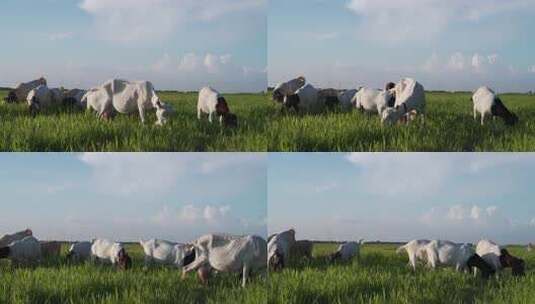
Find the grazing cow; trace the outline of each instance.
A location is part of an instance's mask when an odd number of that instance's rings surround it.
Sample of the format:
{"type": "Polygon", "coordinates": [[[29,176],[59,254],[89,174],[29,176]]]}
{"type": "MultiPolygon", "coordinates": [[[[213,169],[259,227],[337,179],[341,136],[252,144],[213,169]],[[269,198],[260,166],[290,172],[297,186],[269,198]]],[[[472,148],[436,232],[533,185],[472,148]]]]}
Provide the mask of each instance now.
{"type": "Polygon", "coordinates": [[[29,263],[33,263],[40,259],[41,255],[41,247],[38,240],[32,236],[27,236],[20,240],[13,241],[10,245],[0,248],[0,259],[5,258],[11,259],[14,263],[18,264],[29,263]]]}
{"type": "Polygon", "coordinates": [[[103,239],[97,239],[93,241],[91,249],[91,257],[93,261],[107,261],[122,270],[128,270],[131,266],[132,262],[131,259],[124,248],[122,244],[103,239]]]}
{"type": "Polygon", "coordinates": [[[481,87],[472,95],[473,109],[474,119],[477,120],[477,113],[481,114],[481,125],[484,125],[484,120],[486,115],[491,115],[497,117],[501,117],[504,121],[506,125],[511,126],[518,122],[518,117],[507,109],[501,100],[490,88],[486,87],[481,87]]]}
{"type": "Polygon", "coordinates": [[[380,116],[384,110],[389,106],[387,105],[393,101],[390,100],[394,100],[394,94],[389,91],[382,91],[364,87],[360,89],[352,99],[352,104],[358,109],[362,112],[373,113],[378,113],[380,116]]]}
{"type": "Polygon", "coordinates": [[[99,118],[108,119],[114,116],[116,112],[124,114],[128,114],[138,112],[142,123],[145,122],[145,110],[157,109],[156,114],[157,118],[156,125],[162,125],[166,123],[168,117],[173,111],[171,107],[160,100],[151,82],[147,81],[129,81],[117,79],[113,79],[108,81],[99,87],[91,89],[82,97],[81,104],[85,104],[87,108],[96,111],[99,118]]]}
{"type": "Polygon", "coordinates": [[[500,248],[500,246],[493,242],[488,240],[482,240],[478,242],[476,249],[476,253],[482,257],[486,262],[490,264],[493,269],[497,272],[504,268],[512,267],[512,274],[516,276],[517,275],[523,275],[524,273],[525,264],[523,260],[510,255],[508,251],[505,249],[500,248]]]}
{"type": "Polygon", "coordinates": [[[431,242],[428,240],[413,240],[404,245],[399,247],[396,251],[399,255],[404,249],[407,253],[409,260],[409,265],[416,271],[416,264],[417,260],[423,261],[427,258],[426,253],[426,245],[431,242]]]}
{"type": "Polygon", "coordinates": [[[83,96],[87,93],[87,90],[77,89],[72,89],[64,92],[63,96],[64,95],[62,103],[64,105],[68,105],[75,106],[81,108],[86,108],[86,104],[83,104],[82,101],[83,96]]]}
{"type": "Polygon", "coordinates": [[[61,252],[62,243],[57,241],[41,241],[40,243],[42,256],[45,257],[54,257],[60,256],[61,252]]]}
{"type": "Polygon", "coordinates": [[[412,115],[420,114],[424,119],[425,113],[425,106],[426,104],[424,87],[419,83],[413,79],[409,78],[404,78],[390,91],[393,91],[395,95],[395,100],[394,107],[385,109],[382,114],[381,121],[382,123],[393,124],[397,122],[402,118],[405,118],[409,122],[412,115]]]}
{"type": "Polygon", "coordinates": [[[231,114],[226,99],[216,90],[210,87],[203,87],[199,92],[197,107],[197,115],[199,120],[201,120],[202,114],[208,114],[208,119],[210,123],[212,123],[214,114],[218,116],[222,125],[230,127],[237,127],[237,118],[235,114],[231,114]]]}
{"type": "Polygon", "coordinates": [[[285,107],[289,109],[293,108],[295,111],[299,112],[300,110],[309,111],[313,111],[321,109],[325,103],[321,103],[321,99],[320,99],[318,94],[318,90],[311,85],[307,84],[301,88],[297,90],[295,94],[284,97],[284,103],[285,107]]]}
{"type": "Polygon", "coordinates": [[[348,89],[350,90],[345,90],[339,93],[338,96],[339,101],[340,105],[343,110],[350,110],[354,107],[352,102],[359,90],[355,89],[348,89]]]}
{"type": "Polygon", "coordinates": [[[297,241],[291,246],[290,251],[293,257],[300,258],[308,258],[308,259],[312,258],[312,254],[313,244],[311,241],[305,240],[300,240],[298,241],[297,241]]]}
{"type": "MultiPolygon", "coordinates": [[[[144,257],[145,266],[148,266],[154,263],[161,264],[169,265],[173,265],[177,267],[181,267],[184,265],[181,263],[189,263],[193,262],[187,258],[191,252],[188,249],[190,246],[183,244],[176,243],[163,240],[153,239],[146,241],[140,240],[139,242],[143,249],[144,250],[145,258],[144,257]]],[[[193,254],[193,260],[195,256],[193,254]]],[[[189,259],[192,258],[190,255],[189,259]]]]}
{"type": "Polygon", "coordinates": [[[276,86],[273,91],[272,96],[272,100],[277,101],[275,102],[283,103],[285,97],[295,94],[297,90],[304,86],[306,84],[306,80],[305,77],[301,76],[287,82],[281,83],[277,85],[276,86]]]}
{"type": "Polygon", "coordinates": [[[338,247],[337,251],[330,256],[330,261],[333,262],[338,261],[336,260],[348,261],[354,258],[355,257],[357,257],[357,260],[360,260],[360,248],[363,243],[364,239],[362,239],[358,241],[360,242],[347,242],[342,244],[338,247]]]}
{"type": "Polygon", "coordinates": [[[455,267],[456,271],[461,271],[467,269],[467,260],[474,255],[475,251],[470,244],[457,244],[449,241],[433,240],[426,245],[425,249],[427,256],[428,265],[433,269],[440,265],[450,266],[455,267]]]}
{"type": "Polygon", "coordinates": [[[25,101],[27,96],[31,90],[41,85],[47,86],[47,82],[45,78],[41,77],[42,78],[25,83],[18,83],[14,90],[9,91],[8,95],[4,100],[8,103],[22,102],[25,101]]]}
{"type": "Polygon", "coordinates": [[[86,241],[82,241],[84,242],[78,242],[71,245],[68,251],[67,255],[67,259],[69,260],[78,261],[78,262],[87,260],[91,258],[92,252],[92,242],[86,241]]]}
{"type": "Polygon", "coordinates": [[[466,264],[469,269],[474,269],[474,273],[475,273],[475,269],[479,269],[482,273],[483,278],[486,279],[495,274],[495,269],[480,256],[478,254],[474,254],[467,260],[466,264]]]}
{"type": "Polygon", "coordinates": [[[268,244],[268,263],[270,270],[276,271],[281,270],[288,265],[290,257],[290,253],[291,247],[296,243],[295,236],[295,229],[291,229],[276,234],[271,238],[268,244]]]}
{"type": "Polygon", "coordinates": [[[183,278],[188,272],[195,271],[202,267],[208,267],[220,272],[237,272],[242,274],[242,286],[244,288],[251,271],[266,269],[267,247],[266,241],[260,237],[256,236],[236,236],[209,234],[201,237],[193,242],[195,257],[194,261],[190,263],[183,262],[183,278]]]}
{"type": "Polygon", "coordinates": [[[521,259],[510,255],[507,249],[502,248],[500,252],[501,253],[500,258],[500,263],[504,268],[508,267],[512,268],[512,275],[517,276],[521,276],[525,275],[525,264],[524,260],[521,259]]]}
{"type": "Polygon", "coordinates": [[[5,247],[15,241],[20,240],[28,236],[32,236],[33,234],[32,230],[31,229],[27,229],[22,231],[21,231],[11,234],[7,234],[3,235],[0,239],[0,247],[5,247]]]}
{"type": "Polygon", "coordinates": [[[64,97],[62,90],[57,88],[50,89],[45,85],[40,85],[29,92],[27,96],[27,101],[30,113],[34,115],[43,109],[51,106],[55,106],[62,105],[64,97]]]}

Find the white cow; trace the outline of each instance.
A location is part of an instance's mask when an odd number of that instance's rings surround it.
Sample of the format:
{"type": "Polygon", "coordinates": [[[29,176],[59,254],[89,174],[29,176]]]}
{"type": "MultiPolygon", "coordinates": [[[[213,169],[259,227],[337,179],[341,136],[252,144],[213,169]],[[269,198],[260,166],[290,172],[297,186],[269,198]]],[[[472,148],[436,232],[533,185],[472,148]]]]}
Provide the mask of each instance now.
{"type": "Polygon", "coordinates": [[[75,261],[83,261],[87,260],[91,258],[92,250],[92,242],[86,241],[82,241],[84,242],[78,242],[71,245],[68,251],[67,255],[67,259],[71,259],[75,261]]]}
{"type": "Polygon", "coordinates": [[[417,260],[425,261],[426,257],[426,245],[431,242],[428,240],[413,240],[404,245],[399,247],[396,251],[399,254],[406,250],[409,260],[409,265],[416,271],[416,266],[417,260]]]}
{"type": "Polygon", "coordinates": [[[6,234],[1,237],[0,238],[0,247],[5,247],[15,241],[20,240],[28,236],[32,236],[33,234],[32,230],[31,229],[27,229],[22,231],[21,231],[11,234],[6,234]]]}
{"type": "Polygon", "coordinates": [[[268,249],[267,262],[271,269],[276,271],[288,266],[289,261],[290,257],[290,251],[296,242],[295,237],[295,229],[291,229],[275,234],[270,237],[267,247],[268,249]]]}
{"type": "Polygon", "coordinates": [[[189,272],[194,271],[207,266],[220,272],[237,272],[242,273],[243,280],[242,287],[244,287],[251,271],[261,270],[266,268],[267,247],[266,241],[260,237],[256,236],[236,236],[209,234],[201,237],[193,242],[195,254],[195,260],[188,264],[184,263],[183,274],[183,278],[189,272]]]}
{"type": "Polygon", "coordinates": [[[319,98],[317,89],[310,84],[307,84],[301,88],[297,90],[295,94],[286,96],[284,98],[284,105],[288,108],[293,108],[297,111],[302,110],[306,112],[316,111],[322,109],[325,104],[321,102],[323,100],[319,98]]]}
{"type": "Polygon", "coordinates": [[[285,97],[291,95],[295,94],[297,90],[304,86],[306,84],[306,80],[305,77],[301,76],[286,82],[278,84],[275,87],[272,94],[272,99],[277,102],[282,103],[283,102],[285,97]]]}
{"type": "Polygon", "coordinates": [[[20,102],[24,101],[31,90],[41,85],[47,85],[47,82],[45,78],[41,77],[41,78],[28,82],[24,83],[21,83],[17,84],[15,88],[9,92],[7,97],[4,100],[9,103],[14,102],[20,102]]]}
{"type": "Polygon", "coordinates": [[[433,240],[425,246],[425,251],[427,255],[428,266],[434,269],[440,265],[455,267],[457,271],[467,270],[467,262],[475,252],[471,245],[467,244],[457,244],[449,241],[437,240],[433,240]]]}
{"type": "Polygon", "coordinates": [[[81,104],[86,104],[87,109],[91,109],[97,112],[98,117],[107,119],[112,117],[115,112],[126,114],[138,112],[142,123],[145,122],[145,110],[156,109],[157,120],[156,125],[164,125],[169,115],[173,112],[172,108],[161,101],[156,92],[151,82],[147,81],[129,81],[117,79],[113,79],[106,82],[99,87],[91,89],[82,97],[81,104]]]}
{"type": "Polygon", "coordinates": [[[228,126],[237,124],[237,122],[232,122],[231,120],[235,119],[235,115],[231,114],[227,103],[225,98],[216,90],[210,87],[203,87],[199,92],[198,98],[197,109],[197,116],[200,121],[203,114],[208,114],[208,119],[210,123],[212,123],[214,114],[215,115],[219,116],[220,123],[223,125],[228,126]]]}
{"type": "Polygon", "coordinates": [[[420,114],[424,120],[425,114],[425,108],[426,104],[424,87],[412,78],[403,78],[400,82],[395,85],[394,89],[392,89],[395,94],[395,103],[393,108],[388,108],[383,111],[381,119],[381,123],[393,124],[399,121],[402,117],[406,118],[408,123],[410,121],[412,115],[420,114]]]}
{"type": "Polygon", "coordinates": [[[16,240],[6,247],[0,248],[0,258],[7,258],[11,259],[14,263],[18,264],[27,263],[34,263],[38,261],[41,257],[41,246],[39,242],[34,236],[28,236],[20,240],[16,240]]]}
{"type": "Polygon", "coordinates": [[[94,261],[103,261],[111,263],[113,265],[117,265],[121,269],[127,270],[131,265],[131,260],[127,253],[122,244],[117,242],[113,242],[109,240],[103,239],[96,239],[92,241],[91,254],[91,259],[94,261]]]}
{"type": "Polygon", "coordinates": [[[376,113],[381,115],[384,110],[388,107],[388,105],[394,97],[393,92],[389,91],[381,90],[377,90],[365,87],[359,90],[353,98],[351,102],[358,109],[363,112],[372,113],[376,113]]]}
{"type": "Polygon", "coordinates": [[[359,260],[360,260],[360,248],[363,243],[364,239],[359,240],[359,242],[347,242],[339,245],[336,252],[330,256],[331,263],[339,259],[343,261],[348,261],[355,257],[359,260]]]}
{"type": "Polygon", "coordinates": [[[143,249],[144,250],[145,258],[144,257],[145,266],[149,266],[153,263],[169,265],[173,265],[177,267],[182,267],[184,260],[189,252],[188,250],[189,246],[185,244],[175,243],[164,240],[154,239],[145,241],[141,240],[139,242],[143,249]]]}
{"type": "Polygon", "coordinates": [[[29,92],[27,96],[27,102],[31,113],[34,114],[43,109],[51,106],[55,106],[62,105],[64,97],[62,90],[57,88],[50,89],[45,85],[40,85],[29,92]]]}
{"type": "Polygon", "coordinates": [[[481,125],[484,125],[484,120],[486,115],[494,116],[500,117],[504,119],[506,125],[513,125],[518,122],[518,118],[515,114],[510,112],[505,106],[499,97],[489,88],[484,86],[479,88],[472,96],[473,105],[473,109],[474,119],[477,120],[477,114],[479,113],[481,117],[481,125]]]}

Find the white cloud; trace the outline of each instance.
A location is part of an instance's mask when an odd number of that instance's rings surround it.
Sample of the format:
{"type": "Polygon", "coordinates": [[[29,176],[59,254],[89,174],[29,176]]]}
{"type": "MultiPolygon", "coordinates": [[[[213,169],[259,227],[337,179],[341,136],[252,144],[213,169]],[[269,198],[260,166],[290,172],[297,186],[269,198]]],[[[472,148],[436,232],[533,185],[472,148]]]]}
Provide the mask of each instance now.
{"type": "Polygon", "coordinates": [[[70,39],[74,36],[74,33],[72,32],[61,32],[57,33],[53,33],[48,35],[48,39],[52,41],[58,41],[70,39]]]}
{"type": "Polygon", "coordinates": [[[120,42],[134,42],[160,40],[168,37],[187,22],[210,22],[229,14],[242,11],[256,10],[265,6],[266,0],[116,0],[112,1],[106,0],[83,0],[78,6],[94,18],[95,31],[99,37],[105,40],[120,42]]]}
{"type": "Polygon", "coordinates": [[[346,3],[348,9],[362,18],[361,24],[358,31],[359,36],[369,39],[391,43],[416,40],[427,40],[435,37],[455,22],[465,22],[476,23],[484,17],[495,16],[511,11],[531,8],[535,7],[534,1],[522,0],[503,1],[499,0],[476,0],[472,1],[456,0],[451,1],[431,0],[351,0],[346,3]]]}
{"type": "Polygon", "coordinates": [[[460,71],[464,70],[465,66],[465,58],[463,54],[459,52],[455,52],[450,58],[447,65],[448,69],[450,69],[456,71],[460,71]]]}
{"type": "Polygon", "coordinates": [[[82,153],[78,158],[92,169],[93,179],[93,187],[99,191],[110,194],[129,197],[129,196],[146,195],[155,196],[167,193],[176,188],[178,179],[188,174],[201,174],[209,176],[232,167],[233,178],[230,182],[246,184],[249,177],[260,173],[265,164],[265,155],[250,153],[239,154],[225,153],[184,153],[178,154],[170,153],[82,153]]]}

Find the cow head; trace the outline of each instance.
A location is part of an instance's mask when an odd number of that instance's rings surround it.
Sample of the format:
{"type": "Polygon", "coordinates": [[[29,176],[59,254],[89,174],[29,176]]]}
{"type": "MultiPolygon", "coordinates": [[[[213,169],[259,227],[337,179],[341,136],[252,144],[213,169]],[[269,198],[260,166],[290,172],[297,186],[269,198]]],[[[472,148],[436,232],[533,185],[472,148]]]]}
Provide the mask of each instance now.
{"type": "Polygon", "coordinates": [[[279,103],[283,103],[284,101],[284,95],[281,91],[280,89],[275,89],[272,93],[272,100],[277,102],[279,103]]]}
{"type": "Polygon", "coordinates": [[[40,103],[37,97],[36,96],[32,96],[34,97],[31,97],[31,101],[29,107],[29,112],[32,117],[35,117],[38,112],[39,112],[40,108],[40,103]]]}
{"type": "Polygon", "coordinates": [[[500,98],[496,97],[494,101],[494,103],[491,108],[492,115],[501,117],[504,121],[506,125],[510,126],[515,125],[518,121],[518,116],[507,109],[503,103],[500,98]]]}
{"type": "Polygon", "coordinates": [[[477,268],[481,271],[483,278],[487,279],[496,272],[495,271],[484,259],[482,259],[478,254],[474,254],[468,259],[466,265],[471,271],[473,267],[477,268]]]}
{"type": "Polygon", "coordinates": [[[403,115],[403,109],[402,111],[400,107],[395,107],[397,108],[386,108],[381,114],[381,124],[385,125],[392,125],[399,121],[400,119],[403,115]]]}
{"type": "Polygon", "coordinates": [[[294,94],[292,95],[286,96],[284,102],[285,107],[289,109],[293,108],[297,111],[298,111],[300,102],[300,98],[298,94],[294,94]]]}
{"type": "Polygon", "coordinates": [[[499,258],[501,264],[504,268],[509,267],[513,268],[512,269],[512,274],[515,276],[523,276],[525,273],[525,263],[522,259],[514,257],[515,256],[510,255],[507,249],[501,249],[501,254],[499,258]]]}
{"type": "Polygon", "coordinates": [[[332,263],[336,262],[337,260],[341,258],[341,253],[338,251],[334,253],[329,256],[329,262],[332,263]]]}
{"type": "Polygon", "coordinates": [[[4,247],[0,248],[0,259],[7,258],[10,256],[10,247],[4,247]]]}
{"type": "Polygon", "coordinates": [[[18,101],[17,96],[14,90],[10,90],[7,96],[7,97],[4,98],[4,101],[7,103],[16,103],[18,101]]]}
{"type": "Polygon", "coordinates": [[[217,100],[216,107],[216,111],[217,115],[221,116],[230,112],[229,109],[228,105],[225,98],[223,97],[219,97],[217,100]]]}
{"type": "Polygon", "coordinates": [[[129,255],[127,254],[125,249],[123,248],[121,248],[118,253],[118,262],[117,260],[118,268],[121,270],[126,270],[130,269],[132,265],[132,261],[129,255]]]}
{"type": "Polygon", "coordinates": [[[187,249],[186,248],[186,253],[182,261],[182,266],[187,266],[194,262],[196,258],[196,252],[194,247],[193,246],[187,249]]]}
{"type": "Polygon", "coordinates": [[[221,116],[221,124],[225,127],[233,128],[237,128],[238,124],[238,119],[236,115],[231,113],[228,113],[221,116]]]}
{"type": "Polygon", "coordinates": [[[279,271],[283,269],[285,265],[284,259],[284,255],[278,250],[280,249],[276,249],[273,255],[270,257],[269,262],[269,266],[271,270],[275,271],[279,271]]]}
{"type": "Polygon", "coordinates": [[[208,265],[206,264],[202,266],[197,270],[197,275],[199,279],[203,285],[207,285],[211,275],[211,267],[208,265]]]}
{"type": "Polygon", "coordinates": [[[385,86],[385,91],[388,91],[395,88],[396,84],[395,86],[395,83],[391,82],[388,82],[385,86]]]}
{"type": "Polygon", "coordinates": [[[160,101],[157,101],[155,105],[156,107],[156,112],[157,120],[155,124],[161,126],[167,123],[167,122],[170,118],[175,112],[173,108],[171,106],[160,101]]]}

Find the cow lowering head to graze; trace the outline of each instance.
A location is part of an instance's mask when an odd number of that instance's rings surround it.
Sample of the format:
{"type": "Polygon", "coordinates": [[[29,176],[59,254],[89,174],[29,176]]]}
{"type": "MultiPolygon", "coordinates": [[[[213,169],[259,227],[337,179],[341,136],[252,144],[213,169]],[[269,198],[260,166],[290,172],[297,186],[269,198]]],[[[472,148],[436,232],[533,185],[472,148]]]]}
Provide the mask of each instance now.
{"type": "Polygon", "coordinates": [[[339,93],[338,96],[339,103],[342,110],[346,111],[350,111],[353,107],[354,106],[352,102],[359,90],[355,89],[348,89],[350,90],[345,90],[339,93]]]}
{"type": "Polygon", "coordinates": [[[306,84],[306,80],[305,77],[301,76],[286,82],[282,83],[276,85],[272,93],[272,100],[277,102],[282,103],[284,102],[284,98],[287,96],[295,94],[297,90],[304,86],[306,84]]]}
{"type": "Polygon", "coordinates": [[[288,266],[290,258],[291,247],[295,244],[295,231],[296,230],[292,229],[284,231],[280,232],[271,237],[267,245],[268,249],[267,261],[271,270],[276,271],[288,266]]]}
{"type": "Polygon", "coordinates": [[[499,245],[491,241],[487,240],[480,240],[476,247],[476,253],[483,259],[497,272],[499,272],[503,268],[507,266],[502,264],[500,257],[502,254],[502,250],[499,245]]]}
{"type": "Polygon", "coordinates": [[[331,263],[335,262],[339,260],[344,261],[348,261],[354,258],[355,257],[357,257],[357,260],[360,260],[360,248],[362,245],[364,240],[362,239],[358,241],[360,242],[347,242],[342,244],[338,247],[336,252],[330,255],[329,259],[331,263]]]}
{"type": "Polygon", "coordinates": [[[28,236],[33,236],[33,233],[31,229],[25,229],[25,230],[13,233],[14,234],[5,234],[1,237],[0,238],[0,247],[5,247],[9,245],[11,243],[18,240],[22,240],[24,238],[28,236]]]}
{"type": "Polygon", "coordinates": [[[4,100],[8,103],[22,102],[25,101],[28,94],[31,90],[41,85],[47,85],[47,82],[45,78],[41,77],[41,78],[28,82],[24,83],[20,83],[16,85],[16,86],[13,90],[9,91],[8,95],[4,100]]]}
{"type": "Polygon", "coordinates": [[[13,262],[17,264],[23,264],[34,263],[38,261],[41,257],[41,247],[39,241],[35,237],[31,236],[27,236],[22,239],[14,241],[7,246],[0,248],[0,258],[9,258],[13,262]]]}
{"type": "Polygon", "coordinates": [[[308,112],[318,111],[322,109],[325,105],[319,97],[318,90],[310,84],[307,84],[301,88],[297,90],[295,94],[286,96],[283,101],[284,105],[287,109],[293,109],[297,112],[303,111],[308,112]]]}
{"type": "Polygon", "coordinates": [[[416,271],[416,265],[418,260],[425,261],[427,257],[426,252],[426,245],[430,243],[430,240],[413,240],[401,246],[395,252],[399,254],[406,250],[409,260],[409,265],[416,271]]]}
{"type": "Polygon", "coordinates": [[[193,253],[194,258],[194,251],[191,250],[191,246],[159,239],[152,239],[147,241],[140,240],[139,242],[143,249],[145,256],[144,260],[146,268],[147,267],[153,264],[159,264],[172,265],[178,268],[182,267],[184,263],[192,263],[191,257],[187,257],[193,253]]]}
{"type": "Polygon", "coordinates": [[[425,251],[427,256],[428,266],[434,269],[439,265],[454,267],[457,271],[461,271],[467,269],[467,261],[475,252],[471,245],[467,244],[458,244],[450,241],[434,240],[425,245],[425,251]]]}
{"type": "Polygon", "coordinates": [[[106,119],[113,117],[114,113],[129,114],[139,112],[141,123],[145,123],[145,111],[156,109],[157,120],[155,125],[163,125],[166,121],[167,112],[172,112],[172,108],[161,101],[150,81],[130,81],[118,79],[113,79],[106,82],[99,87],[91,89],[82,97],[81,104],[85,104],[87,108],[96,111],[99,118],[106,119]]]}
{"type": "Polygon", "coordinates": [[[518,122],[518,117],[507,109],[499,97],[489,88],[484,86],[479,88],[473,95],[471,99],[473,103],[473,110],[474,118],[476,121],[478,112],[481,116],[481,125],[484,125],[485,116],[489,115],[497,117],[501,117],[504,121],[506,125],[511,126],[518,122]]]}
{"type": "Polygon", "coordinates": [[[83,109],[84,108],[86,108],[86,105],[82,103],[82,99],[85,94],[88,90],[76,89],[70,89],[72,90],[68,90],[63,93],[63,97],[62,104],[65,106],[71,106],[83,109]]]}
{"type": "Polygon", "coordinates": [[[94,261],[99,261],[108,262],[115,266],[120,270],[128,270],[131,265],[131,260],[126,251],[121,243],[115,242],[110,241],[105,239],[96,239],[92,242],[91,253],[91,259],[94,261]]]}
{"type": "Polygon", "coordinates": [[[197,271],[199,268],[209,266],[210,268],[220,272],[237,272],[242,274],[242,287],[245,287],[248,278],[251,272],[266,269],[267,247],[266,241],[260,237],[256,236],[239,236],[225,235],[209,234],[201,237],[193,242],[193,246],[195,251],[195,260],[191,263],[184,263],[183,272],[183,278],[188,272],[197,271]]]}
{"type": "Polygon", "coordinates": [[[513,256],[509,253],[507,249],[502,248],[500,252],[501,254],[499,258],[501,264],[503,268],[512,268],[512,274],[515,276],[521,276],[525,275],[525,264],[524,260],[521,259],[513,256]]]}
{"type": "Polygon", "coordinates": [[[382,91],[364,87],[359,90],[354,96],[352,100],[352,104],[359,110],[364,113],[377,114],[381,115],[384,110],[388,107],[388,103],[393,99],[393,91],[382,91]]]}
{"type": "Polygon", "coordinates": [[[495,269],[480,256],[477,254],[473,254],[467,261],[466,263],[467,267],[471,270],[479,269],[481,271],[483,278],[487,279],[491,276],[495,274],[495,269]]]}
{"type": "Polygon", "coordinates": [[[231,113],[226,99],[216,90],[210,87],[203,87],[199,92],[197,107],[197,116],[200,121],[203,114],[208,114],[208,119],[211,124],[213,121],[213,115],[218,115],[221,125],[229,127],[237,127],[237,116],[231,113]]]}
{"type": "Polygon", "coordinates": [[[91,252],[92,242],[86,241],[82,241],[84,242],[78,242],[71,245],[66,256],[69,261],[74,261],[79,262],[87,260],[91,257],[91,252]]]}
{"type": "Polygon", "coordinates": [[[64,97],[62,90],[57,88],[51,89],[44,85],[40,85],[29,92],[27,97],[27,101],[30,114],[34,116],[40,111],[46,108],[53,106],[57,106],[62,105],[64,97]]]}
{"type": "Polygon", "coordinates": [[[412,117],[416,115],[421,115],[423,120],[425,116],[425,110],[426,104],[424,87],[412,78],[404,78],[392,89],[388,91],[394,91],[395,97],[395,103],[393,108],[386,108],[381,115],[381,123],[383,124],[392,125],[403,119],[405,121],[410,122],[412,117]]]}

